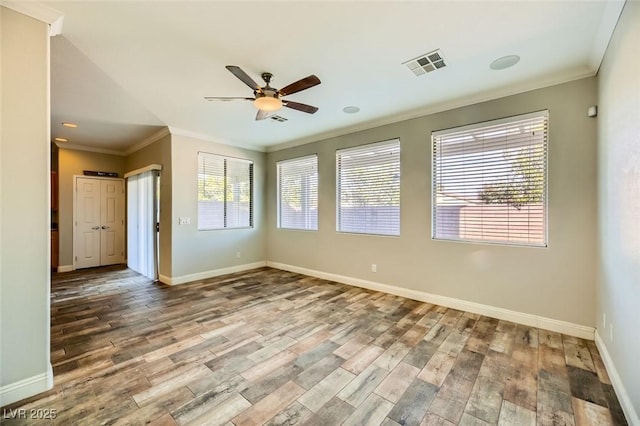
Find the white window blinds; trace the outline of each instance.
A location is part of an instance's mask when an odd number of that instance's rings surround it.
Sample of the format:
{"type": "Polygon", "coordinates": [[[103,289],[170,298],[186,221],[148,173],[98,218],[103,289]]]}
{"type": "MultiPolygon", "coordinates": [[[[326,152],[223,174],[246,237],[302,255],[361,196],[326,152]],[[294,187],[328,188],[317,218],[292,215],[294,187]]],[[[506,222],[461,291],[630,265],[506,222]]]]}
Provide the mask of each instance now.
{"type": "Polygon", "coordinates": [[[253,214],[253,161],[226,157],[203,152],[198,152],[198,230],[204,230],[251,227],[253,214]]]}
{"type": "Polygon", "coordinates": [[[400,143],[398,139],[366,145],[337,151],[337,227],[339,232],[361,233],[387,235],[400,235],[400,143]]]}
{"type": "Polygon", "coordinates": [[[547,163],[548,111],[543,111],[479,124],[432,133],[433,151],[432,225],[433,238],[438,239],[540,246],[546,246],[547,163]]]}
{"type": "Polygon", "coordinates": [[[278,188],[278,227],[291,229],[318,230],[318,162],[317,155],[313,155],[284,161],[277,162],[278,188]]]}

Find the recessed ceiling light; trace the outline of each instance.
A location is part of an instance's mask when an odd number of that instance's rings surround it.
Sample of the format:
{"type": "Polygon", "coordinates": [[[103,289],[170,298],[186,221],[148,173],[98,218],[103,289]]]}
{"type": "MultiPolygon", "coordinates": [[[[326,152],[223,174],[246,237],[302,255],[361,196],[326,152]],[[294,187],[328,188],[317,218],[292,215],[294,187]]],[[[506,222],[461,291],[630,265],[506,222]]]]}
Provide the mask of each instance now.
{"type": "Polygon", "coordinates": [[[68,139],[64,138],[57,137],[53,139],[55,140],[53,141],[60,142],[68,142],[68,139]]]}
{"type": "Polygon", "coordinates": [[[520,61],[520,57],[517,55],[509,55],[501,57],[495,60],[489,65],[492,70],[501,70],[509,68],[515,65],[520,61]]]}
{"type": "Polygon", "coordinates": [[[359,112],[360,110],[360,108],[356,106],[347,106],[343,108],[343,112],[349,114],[354,114],[359,112]]]}
{"type": "Polygon", "coordinates": [[[79,126],[77,124],[69,122],[62,122],[63,127],[76,128],[79,126]]]}

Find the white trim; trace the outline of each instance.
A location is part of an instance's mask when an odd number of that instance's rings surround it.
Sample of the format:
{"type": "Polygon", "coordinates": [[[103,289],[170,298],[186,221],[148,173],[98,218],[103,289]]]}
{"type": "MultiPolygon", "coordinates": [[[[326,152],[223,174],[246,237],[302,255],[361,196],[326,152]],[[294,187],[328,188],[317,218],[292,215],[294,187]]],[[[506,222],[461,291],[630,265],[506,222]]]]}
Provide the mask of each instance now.
{"type": "Polygon", "coordinates": [[[147,146],[148,146],[162,138],[171,134],[168,127],[164,127],[164,128],[135,144],[123,152],[125,155],[129,155],[147,146]]]}
{"type": "Polygon", "coordinates": [[[627,421],[631,426],[640,426],[640,419],[627,392],[623,382],[618,372],[607,348],[597,329],[595,332],[595,342],[604,364],[614,389],[624,413],[627,421]]]}
{"type": "Polygon", "coordinates": [[[156,170],[161,171],[162,169],[162,165],[158,164],[150,164],[148,166],[131,171],[124,174],[125,179],[129,177],[144,173],[148,171],[151,171],[156,170]]]}
{"type": "Polygon", "coordinates": [[[113,155],[120,156],[125,156],[127,155],[123,152],[115,150],[100,148],[87,146],[69,143],[65,142],[56,143],[59,149],[66,149],[83,151],[92,152],[103,154],[113,155]]]}
{"type": "Polygon", "coordinates": [[[127,156],[151,144],[164,137],[171,134],[169,128],[164,128],[141,141],[124,151],[96,147],[76,144],[65,142],[55,142],[59,149],[66,149],[83,151],[120,156],[127,156]]]}
{"type": "Polygon", "coordinates": [[[375,282],[351,277],[294,266],[271,261],[267,261],[268,267],[290,271],[324,279],[399,296],[415,300],[439,305],[525,325],[540,328],[590,340],[594,339],[594,328],[568,322],[491,306],[463,300],[375,282]]]}
{"type": "Polygon", "coordinates": [[[57,267],[57,271],[58,273],[74,271],[75,269],[73,265],[61,265],[57,267]]]}
{"type": "Polygon", "coordinates": [[[249,144],[237,143],[224,141],[224,142],[209,135],[201,133],[191,131],[171,126],[169,126],[169,130],[172,135],[176,135],[200,140],[202,141],[211,142],[223,145],[246,149],[259,152],[266,152],[267,150],[264,146],[260,146],[249,144]]]}
{"type": "Polygon", "coordinates": [[[64,16],[61,16],[53,22],[49,24],[49,36],[51,37],[56,36],[62,34],[62,30],[64,18],[64,16]]]}
{"type": "Polygon", "coordinates": [[[450,101],[445,101],[441,103],[410,111],[380,118],[357,124],[323,132],[293,140],[267,146],[265,152],[274,152],[294,147],[327,140],[331,138],[343,136],[387,125],[401,122],[455,109],[462,108],[531,91],[550,88],[554,86],[578,80],[596,75],[596,69],[590,69],[572,74],[563,78],[553,78],[532,84],[528,82],[504,88],[493,89],[476,95],[450,101]]]}
{"type": "Polygon", "coordinates": [[[49,362],[46,372],[12,383],[0,387],[0,406],[4,406],[38,394],[47,391],[53,387],[53,372],[51,364],[49,362]]]}
{"type": "Polygon", "coordinates": [[[22,14],[49,24],[49,36],[55,36],[62,33],[62,27],[64,16],[61,12],[42,3],[38,2],[17,1],[7,0],[0,1],[0,5],[6,7],[22,14]]]}
{"type": "Polygon", "coordinates": [[[160,274],[159,275],[159,281],[168,285],[177,285],[197,281],[214,277],[253,269],[267,266],[267,261],[260,261],[252,263],[228,267],[196,273],[175,277],[170,277],[160,274]]]}

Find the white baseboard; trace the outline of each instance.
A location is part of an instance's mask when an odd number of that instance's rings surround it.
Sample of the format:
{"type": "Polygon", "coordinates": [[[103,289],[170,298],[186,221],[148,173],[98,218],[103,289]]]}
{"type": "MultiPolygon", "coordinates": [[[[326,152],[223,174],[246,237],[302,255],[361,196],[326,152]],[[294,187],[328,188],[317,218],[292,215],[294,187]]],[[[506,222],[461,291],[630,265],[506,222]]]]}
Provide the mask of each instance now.
{"type": "Polygon", "coordinates": [[[176,285],[201,280],[222,275],[234,273],[267,266],[266,260],[252,263],[228,267],[186,275],[174,277],[170,277],[160,274],[159,275],[159,281],[168,285],[176,285]]]}
{"type": "Polygon", "coordinates": [[[75,269],[73,265],[61,265],[57,267],[57,272],[69,272],[75,270],[75,269]]]}
{"type": "Polygon", "coordinates": [[[0,407],[5,406],[48,390],[53,387],[53,372],[51,364],[49,364],[46,372],[12,383],[0,387],[0,407]]]}
{"type": "Polygon", "coordinates": [[[491,306],[463,300],[404,288],[356,278],[299,267],[271,261],[267,261],[267,266],[342,283],[420,301],[439,305],[521,324],[540,328],[590,340],[594,339],[595,328],[539,316],[491,306]]]}
{"type": "Polygon", "coordinates": [[[627,422],[632,426],[640,426],[640,419],[633,405],[622,380],[616,368],[605,344],[597,330],[595,332],[595,342],[604,364],[614,389],[625,415],[627,422]]]}

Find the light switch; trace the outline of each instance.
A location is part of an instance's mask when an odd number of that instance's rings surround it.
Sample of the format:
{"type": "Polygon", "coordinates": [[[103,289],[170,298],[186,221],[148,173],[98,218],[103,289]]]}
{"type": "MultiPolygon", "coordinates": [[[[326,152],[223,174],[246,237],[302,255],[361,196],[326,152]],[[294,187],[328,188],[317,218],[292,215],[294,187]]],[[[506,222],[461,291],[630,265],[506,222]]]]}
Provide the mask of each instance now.
{"type": "Polygon", "coordinates": [[[190,218],[188,217],[179,217],[179,225],[186,225],[190,224],[190,218]]]}

